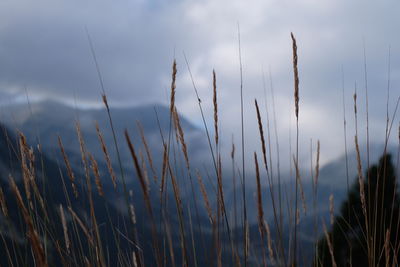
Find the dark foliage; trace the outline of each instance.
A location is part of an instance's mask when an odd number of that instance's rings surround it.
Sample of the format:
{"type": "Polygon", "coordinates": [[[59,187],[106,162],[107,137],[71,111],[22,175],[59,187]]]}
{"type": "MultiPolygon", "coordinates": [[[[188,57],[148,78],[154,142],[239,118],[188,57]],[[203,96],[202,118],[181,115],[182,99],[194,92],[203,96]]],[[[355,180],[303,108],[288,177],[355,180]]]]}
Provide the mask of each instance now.
{"type": "MultiPolygon", "coordinates": [[[[366,180],[364,185],[365,191],[367,218],[364,216],[360,194],[360,186],[357,178],[349,193],[348,198],[342,205],[340,213],[335,219],[330,233],[329,233],[334,252],[334,256],[337,266],[385,266],[386,262],[390,266],[394,263],[396,266],[399,262],[399,242],[398,238],[399,220],[399,196],[397,190],[397,186],[395,169],[392,163],[391,155],[387,154],[380,159],[379,164],[371,167],[366,174],[364,179],[366,180]],[[385,248],[386,232],[388,231],[389,242],[385,248]]],[[[333,266],[332,259],[326,238],[324,237],[319,241],[315,264],[317,266],[333,266]]]]}

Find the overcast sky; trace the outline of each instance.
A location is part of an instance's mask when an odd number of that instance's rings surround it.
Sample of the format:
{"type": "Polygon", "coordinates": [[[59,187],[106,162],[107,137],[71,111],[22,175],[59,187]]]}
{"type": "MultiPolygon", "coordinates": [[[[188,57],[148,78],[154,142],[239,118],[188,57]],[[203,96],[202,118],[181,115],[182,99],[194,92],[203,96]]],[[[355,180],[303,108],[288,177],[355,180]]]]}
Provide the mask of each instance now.
{"type": "MultiPolygon", "coordinates": [[[[254,110],[254,98],[258,99],[266,117],[263,83],[263,72],[265,73],[268,107],[271,117],[272,111],[269,72],[273,80],[278,130],[284,160],[288,161],[289,128],[294,135],[293,113],[293,76],[290,31],[296,35],[298,46],[300,82],[300,126],[301,154],[309,155],[310,139],[321,140],[323,162],[339,156],[343,151],[342,75],[343,67],[349,144],[352,148],[354,134],[352,96],[357,83],[359,98],[360,139],[365,142],[365,103],[364,46],[366,53],[367,79],[369,99],[370,136],[372,142],[382,142],[384,135],[388,80],[389,46],[390,50],[390,113],[393,111],[399,92],[400,66],[399,1],[329,1],[313,0],[303,1],[175,0],[171,1],[153,0],[85,0],[56,1],[52,0],[22,1],[1,0],[0,5],[0,105],[25,100],[27,91],[31,101],[47,98],[73,103],[75,98],[78,103],[85,105],[99,104],[101,91],[85,28],[90,34],[104,81],[106,92],[113,106],[167,103],[170,81],[172,59],[176,57],[178,66],[177,95],[177,106],[186,117],[201,127],[200,114],[183,55],[186,54],[208,118],[212,119],[212,70],[216,69],[219,98],[220,121],[225,143],[230,144],[232,133],[238,144],[240,136],[240,82],[238,40],[238,24],[240,25],[247,145],[248,152],[260,147],[254,110]]],[[[397,136],[398,119],[395,119],[393,136],[397,136]]]]}

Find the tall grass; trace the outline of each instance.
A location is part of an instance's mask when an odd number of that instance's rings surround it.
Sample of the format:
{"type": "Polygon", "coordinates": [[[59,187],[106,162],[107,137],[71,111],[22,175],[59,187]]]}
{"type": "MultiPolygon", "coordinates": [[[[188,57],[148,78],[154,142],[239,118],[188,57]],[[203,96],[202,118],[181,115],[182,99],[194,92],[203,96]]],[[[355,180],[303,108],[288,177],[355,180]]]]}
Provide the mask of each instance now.
{"type": "MultiPolygon", "coordinates": [[[[294,196],[289,194],[286,186],[281,184],[280,170],[279,143],[275,109],[275,101],[272,94],[273,115],[276,143],[276,171],[273,172],[270,120],[267,107],[267,132],[264,128],[261,109],[255,99],[256,118],[259,134],[263,168],[259,164],[259,156],[255,150],[251,154],[254,158],[256,218],[249,218],[247,196],[250,190],[246,187],[250,172],[246,171],[245,158],[249,157],[245,143],[245,130],[244,101],[240,37],[238,28],[240,81],[241,143],[241,169],[237,165],[235,154],[235,145],[232,140],[232,173],[227,173],[223,167],[221,142],[224,138],[219,132],[218,96],[216,72],[212,71],[212,90],[214,138],[209,130],[198,91],[185,54],[185,61],[198,102],[213,168],[211,176],[207,170],[198,169],[191,162],[191,156],[176,104],[178,64],[174,59],[172,66],[169,113],[170,125],[168,132],[164,132],[159,123],[162,165],[158,167],[140,122],[136,122],[144,153],[134,145],[133,136],[125,130],[125,145],[121,146],[115,130],[100,70],[89,34],[88,38],[101,85],[103,102],[106,109],[114,144],[107,144],[97,123],[96,132],[108,173],[101,173],[97,159],[86,147],[79,121],[75,124],[83,169],[82,174],[73,169],[62,139],[58,137],[59,152],[63,163],[59,167],[59,177],[46,177],[61,180],[63,196],[56,196],[37,179],[38,171],[35,162],[35,150],[29,146],[23,133],[18,134],[18,143],[7,140],[10,146],[19,146],[15,151],[22,176],[22,187],[10,174],[8,188],[0,188],[0,207],[2,219],[9,224],[1,234],[6,262],[11,266],[29,265],[42,266],[56,265],[67,266],[187,266],[298,266],[310,264],[320,266],[321,258],[327,256],[318,254],[318,239],[325,237],[329,250],[332,266],[337,266],[334,245],[335,236],[329,233],[329,227],[318,216],[318,182],[320,167],[320,141],[317,142],[315,165],[311,158],[312,195],[307,197],[302,185],[299,152],[299,118],[300,100],[298,55],[296,38],[291,34],[293,59],[294,105],[296,124],[296,146],[294,155],[290,155],[295,169],[294,181],[288,181],[289,185],[294,184],[294,196]],[[311,259],[304,259],[299,239],[300,201],[305,215],[307,210],[306,201],[308,197],[313,200],[314,246],[315,257],[311,259]],[[125,203],[124,212],[114,211],[107,199],[110,189],[115,194],[121,194],[125,203]],[[138,202],[126,182],[127,178],[132,176],[140,187],[143,203],[138,202]],[[123,148],[130,152],[134,173],[127,173],[120,154],[123,148]],[[232,183],[234,203],[228,207],[226,200],[226,183],[232,183]],[[24,234],[22,245],[13,238],[8,238],[15,227],[24,234]],[[18,211],[9,209],[12,200],[7,192],[11,192],[17,203],[18,211]],[[265,215],[268,201],[272,208],[272,220],[268,221],[265,215]],[[257,221],[258,237],[252,230],[251,220],[257,221]],[[113,146],[118,159],[111,159],[109,146],[113,146]],[[112,185],[108,191],[104,186],[107,175],[112,185]],[[146,213],[136,213],[144,203],[146,213]],[[113,161],[118,163],[119,173],[114,170],[113,161]],[[261,185],[266,178],[268,191],[261,185]],[[97,195],[93,191],[93,185],[97,188],[97,195]],[[60,202],[53,203],[52,197],[60,202]],[[107,216],[100,216],[104,210],[107,216]]],[[[357,159],[358,180],[363,214],[366,244],[365,251],[370,267],[380,263],[375,251],[380,248],[385,255],[385,266],[395,265],[395,254],[399,252],[400,241],[392,242],[389,237],[392,231],[398,231],[399,223],[387,229],[376,229],[381,219],[376,217],[377,210],[384,208],[377,202],[371,211],[370,192],[366,192],[365,181],[369,182],[369,171],[364,177],[359,140],[357,98],[356,91],[353,96],[355,128],[354,142],[357,159]],[[376,239],[380,232],[385,233],[384,245],[376,239]]],[[[350,196],[347,151],[347,134],[344,89],[343,84],[343,124],[346,159],[347,195],[350,196]]],[[[391,118],[387,107],[385,151],[399,103],[399,98],[391,118]]],[[[332,194],[329,202],[321,204],[329,207],[331,226],[335,220],[332,194]]],[[[369,164],[369,139],[367,143],[368,168],[369,164]]],[[[368,113],[367,108],[367,136],[369,138],[368,113]]]]}

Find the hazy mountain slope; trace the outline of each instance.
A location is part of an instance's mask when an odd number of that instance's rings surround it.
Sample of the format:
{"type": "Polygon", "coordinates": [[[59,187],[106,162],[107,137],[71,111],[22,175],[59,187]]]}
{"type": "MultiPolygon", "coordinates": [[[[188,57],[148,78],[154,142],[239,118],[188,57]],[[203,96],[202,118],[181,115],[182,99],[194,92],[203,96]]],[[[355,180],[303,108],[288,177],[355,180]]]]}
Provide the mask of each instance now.
{"type": "MultiPolygon", "coordinates": [[[[56,136],[60,135],[66,150],[70,155],[71,161],[75,168],[81,168],[80,161],[80,152],[76,129],[76,121],[79,120],[86,146],[89,152],[95,155],[97,161],[104,162],[104,158],[94,124],[98,123],[109,152],[117,171],[119,171],[116,151],[108,117],[105,109],[76,109],[54,102],[42,102],[33,104],[31,106],[25,105],[10,106],[1,114],[0,119],[12,129],[19,129],[26,135],[31,143],[35,144],[40,142],[42,148],[45,153],[53,156],[59,154],[59,148],[56,136]]],[[[145,154],[144,148],[138,128],[137,121],[141,124],[156,165],[158,169],[162,162],[163,145],[160,130],[163,134],[165,140],[167,140],[170,127],[169,109],[161,105],[150,105],[146,106],[127,108],[111,108],[111,115],[116,133],[123,165],[127,169],[132,169],[132,160],[124,136],[124,130],[127,129],[135,146],[145,154]]],[[[207,149],[205,135],[181,116],[181,123],[185,133],[185,138],[193,165],[204,160],[203,150],[207,149]]]]}
{"type": "MultiPolygon", "coordinates": [[[[65,166],[57,141],[57,136],[60,135],[75,173],[78,180],[85,181],[84,173],[78,139],[75,127],[76,117],[79,119],[87,150],[94,155],[99,162],[99,166],[106,197],[97,203],[107,202],[112,210],[121,214],[127,215],[127,211],[115,149],[106,111],[102,110],[77,110],[52,102],[31,105],[31,110],[25,106],[12,106],[7,111],[8,115],[2,114],[1,119],[14,129],[11,135],[21,130],[32,144],[39,144],[44,154],[59,162],[60,166],[65,166]],[[108,148],[113,165],[118,177],[118,189],[114,190],[110,179],[96,131],[95,126],[96,121],[98,122],[108,148]]],[[[149,218],[145,206],[141,189],[133,165],[132,158],[128,149],[123,132],[127,128],[138,153],[146,157],[143,145],[137,128],[136,121],[141,121],[146,138],[152,152],[154,165],[158,175],[160,176],[162,161],[162,144],[158,122],[165,139],[168,139],[168,132],[170,127],[169,114],[169,109],[162,106],[148,106],[146,107],[119,109],[112,109],[113,124],[116,130],[125,176],[125,180],[128,184],[129,199],[135,206],[136,217],[142,240],[149,246],[150,233],[147,229],[149,225],[149,218]]],[[[201,142],[202,133],[183,118],[180,119],[185,132],[185,139],[192,144],[188,147],[192,165],[196,166],[196,159],[203,160],[201,151],[205,146],[201,142]]],[[[191,195],[188,190],[189,182],[187,175],[178,176],[181,189],[181,196],[186,208],[193,204],[191,195]]],[[[150,170],[148,168],[151,188],[151,197],[155,211],[159,210],[159,186],[153,182],[150,170]]],[[[172,202],[169,210],[172,235],[179,239],[178,223],[175,208],[172,202]]],[[[202,207],[201,206],[199,220],[208,224],[208,220],[202,207]]],[[[53,172],[51,176],[55,178],[61,187],[60,176],[53,172]]],[[[67,191],[72,192],[66,173],[64,176],[67,181],[67,191]]],[[[171,181],[167,181],[167,188],[172,191],[171,181]]],[[[178,153],[176,145],[170,153],[178,153]]],[[[156,212],[155,217],[158,223],[160,214],[156,212]]],[[[59,191],[56,196],[62,196],[64,191],[59,191]]],[[[200,190],[196,187],[197,196],[200,196],[200,190]]],[[[44,162],[44,166],[55,164],[44,162]]],[[[121,216],[112,215],[113,220],[121,216]]],[[[11,163],[15,163],[18,159],[12,159],[11,163]]],[[[88,211],[87,205],[81,209],[88,211]]],[[[193,235],[198,235],[196,227],[193,235]]],[[[145,250],[145,253],[151,253],[151,250],[145,250]]],[[[177,156],[177,161],[184,159],[177,156]]],[[[174,161],[174,172],[177,166],[174,161]]],[[[14,168],[20,169],[17,163],[14,168]]],[[[172,201],[173,196],[168,196],[172,201]]],[[[186,214],[184,220],[188,220],[186,214]]],[[[180,164],[183,168],[185,164],[180,164]]],[[[179,169],[179,174],[183,174],[179,169]]],[[[179,250],[175,253],[179,255],[179,250]]]]}

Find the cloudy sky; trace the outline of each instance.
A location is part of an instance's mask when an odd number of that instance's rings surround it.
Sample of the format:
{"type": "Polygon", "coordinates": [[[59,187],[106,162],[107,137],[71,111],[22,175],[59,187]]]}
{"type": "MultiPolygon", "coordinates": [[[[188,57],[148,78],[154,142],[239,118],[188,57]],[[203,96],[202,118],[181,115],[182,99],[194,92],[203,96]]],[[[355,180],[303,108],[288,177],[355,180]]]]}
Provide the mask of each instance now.
{"type": "MultiPolygon", "coordinates": [[[[295,34],[298,44],[300,80],[300,137],[302,154],[309,155],[310,139],[321,140],[323,162],[341,155],[343,147],[342,77],[344,77],[345,100],[348,119],[348,139],[352,148],[354,132],[352,106],[352,95],[357,85],[359,99],[360,139],[365,142],[365,100],[364,51],[365,46],[371,142],[382,142],[384,137],[388,76],[390,83],[389,109],[392,113],[399,93],[400,73],[400,38],[398,34],[400,2],[396,1],[326,1],[316,0],[296,1],[184,0],[122,0],[118,1],[102,0],[57,0],[19,1],[1,0],[0,5],[0,105],[25,100],[27,92],[32,101],[48,98],[70,103],[77,102],[86,106],[99,104],[101,91],[85,28],[90,34],[104,81],[106,92],[112,105],[138,105],[156,103],[167,103],[170,81],[172,59],[176,58],[178,66],[177,95],[177,106],[186,117],[201,127],[201,117],[183,55],[186,55],[208,119],[212,117],[212,69],[217,73],[221,130],[226,144],[230,144],[232,133],[237,143],[240,137],[240,82],[238,40],[238,25],[240,26],[247,146],[249,152],[259,147],[254,106],[255,97],[260,102],[265,119],[265,102],[263,84],[263,75],[265,80],[269,113],[272,117],[271,80],[274,88],[277,123],[283,158],[289,159],[289,129],[294,135],[293,113],[293,76],[290,31],[295,34]]],[[[398,118],[393,125],[397,130],[398,118]]]]}

